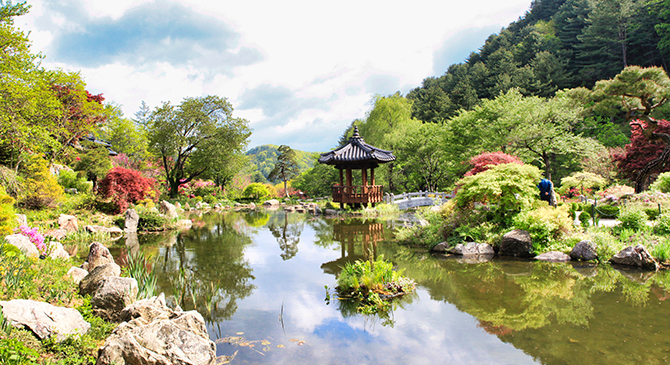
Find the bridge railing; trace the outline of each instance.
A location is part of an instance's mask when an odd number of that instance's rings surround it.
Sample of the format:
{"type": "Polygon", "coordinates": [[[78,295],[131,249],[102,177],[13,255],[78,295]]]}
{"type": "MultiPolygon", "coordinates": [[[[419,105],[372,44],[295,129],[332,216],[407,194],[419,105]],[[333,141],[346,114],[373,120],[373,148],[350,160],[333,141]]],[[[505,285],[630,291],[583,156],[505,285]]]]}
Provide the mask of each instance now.
{"type": "Polygon", "coordinates": [[[443,201],[454,198],[454,193],[433,192],[423,191],[418,192],[397,194],[393,194],[387,193],[384,197],[384,202],[388,204],[397,204],[398,201],[403,201],[415,199],[423,199],[427,198],[432,199],[439,199],[443,201]]]}

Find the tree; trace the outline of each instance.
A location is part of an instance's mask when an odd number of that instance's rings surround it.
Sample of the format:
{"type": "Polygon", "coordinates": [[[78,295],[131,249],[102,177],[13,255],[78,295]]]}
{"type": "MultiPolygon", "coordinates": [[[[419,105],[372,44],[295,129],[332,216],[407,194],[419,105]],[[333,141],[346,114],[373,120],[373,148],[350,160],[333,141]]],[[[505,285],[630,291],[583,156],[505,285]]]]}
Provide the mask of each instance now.
{"type": "Polygon", "coordinates": [[[113,166],[109,156],[109,152],[106,147],[92,142],[87,142],[82,145],[87,149],[81,153],[75,166],[75,170],[82,171],[85,175],[87,180],[92,182],[92,191],[96,193],[98,186],[98,181],[102,180],[113,166]]]}
{"type": "MultiPolygon", "coordinates": [[[[621,152],[613,154],[613,159],[616,163],[619,172],[621,176],[632,181],[636,182],[642,170],[648,165],[659,158],[663,153],[666,147],[666,143],[661,139],[657,139],[651,140],[645,136],[643,132],[645,123],[639,120],[633,120],[631,123],[631,134],[630,141],[621,152]]],[[[657,120],[656,133],[670,134],[670,122],[663,120],[657,120]]],[[[653,171],[656,173],[670,171],[670,166],[660,166],[653,171]]],[[[644,186],[647,186],[649,175],[640,183],[644,186]]]]}
{"type": "MultiPolygon", "coordinates": [[[[666,131],[659,128],[659,121],[652,117],[655,110],[666,103],[670,95],[670,79],[664,70],[658,67],[643,68],[636,66],[628,66],[613,79],[599,81],[593,89],[592,98],[597,101],[596,105],[601,104],[610,105],[614,102],[620,103],[620,107],[626,112],[626,120],[640,119],[631,123],[632,132],[634,126],[640,128],[639,133],[649,141],[661,140],[664,145],[663,152],[658,155],[654,159],[647,162],[639,169],[635,178],[635,190],[638,194],[645,189],[646,181],[650,174],[663,166],[670,157],[670,134],[666,131]]],[[[632,143],[626,146],[635,147],[632,143]]],[[[644,143],[641,139],[636,143],[644,143]]]]}
{"type": "Polygon", "coordinates": [[[126,155],[130,162],[130,165],[134,168],[139,169],[149,157],[148,148],[148,140],[144,128],[131,119],[123,118],[123,113],[118,105],[110,104],[105,106],[105,113],[107,116],[107,122],[96,132],[98,137],[111,143],[113,150],[118,153],[126,155]]]}
{"type": "Polygon", "coordinates": [[[116,167],[110,170],[100,184],[100,194],[107,198],[111,198],[116,205],[119,213],[125,211],[130,203],[135,203],[140,200],[150,198],[155,201],[158,197],[154,190],[156,180],[142,176],[140,172],[133,170],[120,167],[116,167]]]}
{"type": "Polygon", "coordinates": [[[289,198],[289,193],[287,187],[287,182],[299,173],[295,153],[288,145],[281,145],[278,149],[279,153],[278,160],[268,177],[269,180],[273,180],[280,179],[284,185],[285,196],[289,198]]]}
{"type": "Polygon", "coordinates": [[[523,164],[523,162],[515,156],[504,153],[499,151],[491,153],[487,152],[482,153],[474,157],[469,160],[469,164],[473,166],[464,176],[470,176],[488,170],[494,166],[503,164],[512,163],[523,164]]]}
{"type": "Polygon", "coordinates": [[[226,163],[220,160],[222,151],[241,150],[246,146],[251,133],[248,125],[248,121],[242,118],[234,118],[232,105],[224,98],[216,96],[207,96],[194,98],[185,98],[179,106],[174,106],[167,102],[153,111],[150,117],[148,130],[150,151],[154,153],[161,159],[170,195],[173,198],[177,196],[179,185],[205,175],[210,171],[212,165],[226,163]]]}

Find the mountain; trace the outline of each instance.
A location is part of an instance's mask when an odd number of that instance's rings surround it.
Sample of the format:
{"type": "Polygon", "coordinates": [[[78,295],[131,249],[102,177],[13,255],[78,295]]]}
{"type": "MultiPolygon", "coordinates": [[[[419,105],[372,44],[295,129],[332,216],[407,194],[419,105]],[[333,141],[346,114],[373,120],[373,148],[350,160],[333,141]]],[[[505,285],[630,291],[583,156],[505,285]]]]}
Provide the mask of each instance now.
{"type": "MultiPolygon", "coordinates": [[[[268,182],[267,178],[277,162],[277,156],[279,155],[278,146],[269,144],[267,145],[260,145],[249,150],[246,155],[250,157],[250,162],[252,165],[253,176],[252,174],[252,181],[257,182],[268,182]]],[[[313,153],[294,149],[299,170],[301,173],[307,170],[313,166],[316,160],[313,153]]]]}

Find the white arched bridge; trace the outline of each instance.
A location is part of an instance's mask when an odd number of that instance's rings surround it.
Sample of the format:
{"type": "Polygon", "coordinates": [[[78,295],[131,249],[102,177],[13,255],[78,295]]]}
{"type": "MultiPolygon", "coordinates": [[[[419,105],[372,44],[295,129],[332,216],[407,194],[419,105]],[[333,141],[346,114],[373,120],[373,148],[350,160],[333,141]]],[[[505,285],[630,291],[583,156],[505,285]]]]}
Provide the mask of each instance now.
{"type": "Polygon", "coordinates": [[[425,192],[419,191],[420,192],[409,193],[405,193],[394,195],[388,193],[384,195],[384,203],[398,205],[400,210],[423,206],[441,205],[454,197],[454,193],[425,192]]]}

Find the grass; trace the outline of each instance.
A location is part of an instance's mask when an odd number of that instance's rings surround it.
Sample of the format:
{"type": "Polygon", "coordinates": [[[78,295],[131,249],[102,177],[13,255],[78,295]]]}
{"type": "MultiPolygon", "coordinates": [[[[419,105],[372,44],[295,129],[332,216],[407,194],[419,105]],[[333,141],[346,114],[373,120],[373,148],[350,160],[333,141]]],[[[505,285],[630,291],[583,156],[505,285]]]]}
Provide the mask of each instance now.
{"type": "Polygon", "coordinates": [[[150,298],[156,295],[157,281],[155,273],[150,268],[151,266],[150,261],[152,256],[146,257],[143,252],[140,251],[135,254],[128,254],[128,264],[124,271],[127,276],[137,280],[139,289],[138,295],[138,299],[150,298]]]}

